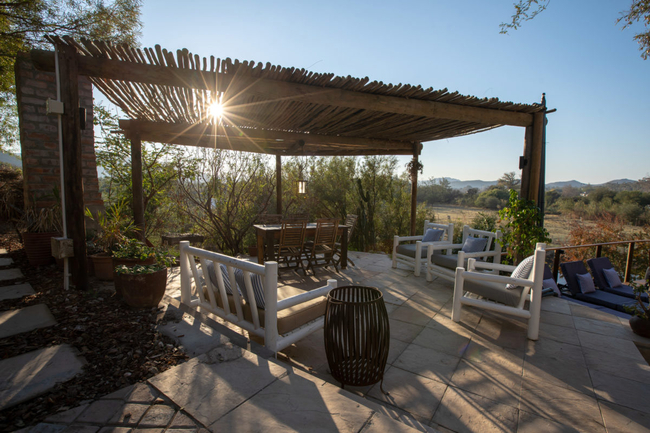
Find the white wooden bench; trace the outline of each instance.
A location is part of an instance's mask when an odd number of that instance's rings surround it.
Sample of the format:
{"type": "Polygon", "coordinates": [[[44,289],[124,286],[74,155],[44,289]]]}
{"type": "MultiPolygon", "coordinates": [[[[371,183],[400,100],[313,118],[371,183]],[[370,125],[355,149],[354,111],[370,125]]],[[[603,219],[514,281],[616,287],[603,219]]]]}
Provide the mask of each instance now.
{"type": "Polygon", "coordinates": [[[332,279],[328,281],[326,286],[310,291],[305,291],[288,286],[278,289],[277,262],[267,262],[263,265],[190,246],[189,241],[183,241],[179,244],[181,272],[181,302],[198,310],[206,310],[249,332],[251,338],[263,339],[264,346],[276,353],[316,331],[323,328],[326,297],[330,290],[337,287],[337,281],[332,279]],[[214,267],[215,273],[210,277],[208,271],[210,264],[214,267]],[[258,306],[258,298],[263,302],[263,307],[258,306]],[[256,296],[255,287],[260,289],[256,296]]]}

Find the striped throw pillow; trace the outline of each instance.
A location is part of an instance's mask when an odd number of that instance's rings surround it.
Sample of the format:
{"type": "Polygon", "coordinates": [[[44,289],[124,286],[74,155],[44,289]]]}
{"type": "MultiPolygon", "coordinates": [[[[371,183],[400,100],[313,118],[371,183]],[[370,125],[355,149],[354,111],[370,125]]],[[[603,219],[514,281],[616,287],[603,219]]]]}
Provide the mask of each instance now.
{"type": "MultiPolygon", "coordinates": [[[[257,307],[264,309],[265,305],[264,287],[261,276],[254,273],[250,273],[251,284],[253,291],[253,293],[257,307]]],[[[245,282],[244,271],[240,269],[235,269],[235,273],[236,281],[245,300],[250,303],[247,292],[245,282]]]]}
{"type": "MultiPolygon", "coordinates": [[[[528,279],[532,270],[534,262],[534,256],[529,256],[522,261],[513,271],[511,274],[511,278],[528,279]]],[[[514,284],[508,284],[505,289],[512,290],[521,287],[514,284]]]]}

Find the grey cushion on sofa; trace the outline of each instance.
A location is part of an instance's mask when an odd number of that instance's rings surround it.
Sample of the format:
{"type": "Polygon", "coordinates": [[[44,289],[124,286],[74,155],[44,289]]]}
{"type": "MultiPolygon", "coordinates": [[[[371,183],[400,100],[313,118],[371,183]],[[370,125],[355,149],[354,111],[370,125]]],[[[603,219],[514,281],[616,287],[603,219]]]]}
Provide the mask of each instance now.
{"type": "MultiPolygon", "coordinates": [[[[416,250],[416,244],[404,244],[402,245],[398,245],[396,252],[399,254],[415,258],[416,250]]],[[[427,249],[424,244],[422,247],[421,257],[426,259],[427,255],[427,249]]]]}
{"type": "Polygon", "coordinates": [[[484,281],[477,281],[466,279],[464,282],[464,290],[494,301],[510,306],[517,306],[521,297],[522,288],[521,287],[514,289],[506,289],[504,284],[484,281]]]}
{"type": "Polygon", "coordinates": [[[441,254],[434,254],[431,258],[431,263],[443,267],[453,270],[455,270],[457,266],[458,260],[458,255],[456,254],[449,255],[441,254]]]}

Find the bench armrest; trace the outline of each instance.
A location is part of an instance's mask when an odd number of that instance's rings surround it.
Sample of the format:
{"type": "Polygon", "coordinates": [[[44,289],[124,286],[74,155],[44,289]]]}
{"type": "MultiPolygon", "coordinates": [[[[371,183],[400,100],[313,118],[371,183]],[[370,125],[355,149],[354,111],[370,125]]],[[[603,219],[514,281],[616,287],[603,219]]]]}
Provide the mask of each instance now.
{"type": "Polygon", "coordinates": [[[461,273],[464,280],[468,280],[483,281],[499,283],[506,284],[513,284],[519,286],[533,287],[535,283],[534,281],[527,279],[513,278],[508,276],[504,276],[479,272],[468,271],[461,267],[458,267],[456,271],[461,273]]]}
{"type": "Polygon", "coordinates": [[[303,293],[278,301],[277,306],[277,310],[280,311],[311,300],[323,296],[327,296],[330,291],[336,287],[336,280],[328,280],[328,285],[320,288],[316,289],[303,293]]]}

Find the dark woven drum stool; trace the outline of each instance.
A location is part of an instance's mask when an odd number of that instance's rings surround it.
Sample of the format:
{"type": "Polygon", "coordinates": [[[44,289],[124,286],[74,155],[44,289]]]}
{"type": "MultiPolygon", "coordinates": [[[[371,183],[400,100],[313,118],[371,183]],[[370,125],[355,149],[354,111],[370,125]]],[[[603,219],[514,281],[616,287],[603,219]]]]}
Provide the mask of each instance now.
{"type": "Polygon", "coordinates": [[[366,386],[382,381],[380,388],[383,392],[383,377],[389,351],[390,337],[389,320],[382,293],[377,288],[358,286],[345,286],[331,290],[328,296],[324,327],[324,341],[330,370],[334,378],[342,384],[342,389],[344,385],[359,386],[366,386]]]}

